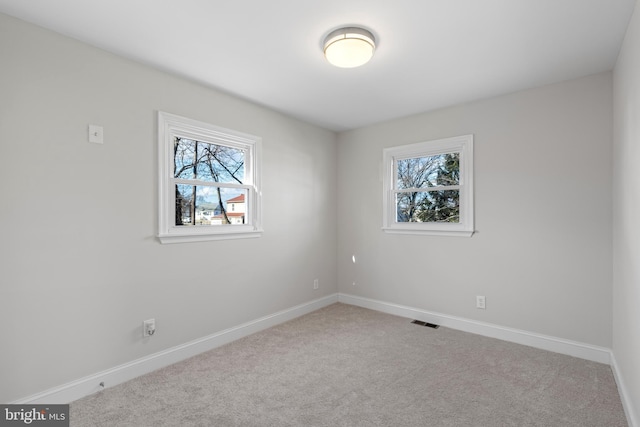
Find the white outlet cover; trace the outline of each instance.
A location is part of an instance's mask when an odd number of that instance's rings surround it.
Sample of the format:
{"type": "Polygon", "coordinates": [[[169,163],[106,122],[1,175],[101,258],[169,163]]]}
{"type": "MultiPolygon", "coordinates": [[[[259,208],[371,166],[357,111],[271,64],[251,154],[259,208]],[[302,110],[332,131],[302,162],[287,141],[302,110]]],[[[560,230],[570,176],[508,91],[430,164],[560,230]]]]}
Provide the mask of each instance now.
{"type": "Polygon", "coordinates": [[[476,299],[476,307],[481,309],[485,309],[486,307],[486,301],[484,296],[477,296],[476,299]]]}
{"type": "Polygon", "coordinates": [[[143,337],[148,337],[152,336],[155,332],[155,319],[150,319],[143,322],[143,337]]]}

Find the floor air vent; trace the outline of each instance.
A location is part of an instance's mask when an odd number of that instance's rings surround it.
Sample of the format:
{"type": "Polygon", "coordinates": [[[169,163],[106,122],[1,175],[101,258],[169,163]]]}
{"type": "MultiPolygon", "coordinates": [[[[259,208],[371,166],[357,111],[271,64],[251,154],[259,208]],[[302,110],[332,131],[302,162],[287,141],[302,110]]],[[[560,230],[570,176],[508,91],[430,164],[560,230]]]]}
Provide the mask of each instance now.
{"type": "Polygon", "coordinates": [[[414,320],[410,323],[416,324],[422,326],[431,327],[429,328],[438,329],[439,327],[439,325],[434,324],[417,320],[414,320]]]}

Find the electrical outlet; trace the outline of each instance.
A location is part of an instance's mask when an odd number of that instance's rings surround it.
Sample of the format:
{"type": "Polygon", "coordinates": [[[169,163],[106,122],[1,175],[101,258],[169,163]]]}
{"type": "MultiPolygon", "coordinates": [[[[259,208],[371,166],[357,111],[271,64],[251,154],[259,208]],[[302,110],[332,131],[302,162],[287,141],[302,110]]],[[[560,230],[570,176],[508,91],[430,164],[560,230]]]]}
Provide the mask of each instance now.
{"type": "Polygon", "coordinates": [[[485,296],[477,296],[476,299],[476,308],[481,309],[486,309],[486,305],[485,296]]]}
{"type": "Polygon", "coordinates": [[[313,285],[313,289],[318,289],[319,287],[319,279],[314,279],[313,285]]]}
{"type": "Polygon", "coordinates": [[[149,337],[153,335],[154,335],[156,329],[155,320],[156,319],[148,319],[143,322],[143,337],[149,337]]]}

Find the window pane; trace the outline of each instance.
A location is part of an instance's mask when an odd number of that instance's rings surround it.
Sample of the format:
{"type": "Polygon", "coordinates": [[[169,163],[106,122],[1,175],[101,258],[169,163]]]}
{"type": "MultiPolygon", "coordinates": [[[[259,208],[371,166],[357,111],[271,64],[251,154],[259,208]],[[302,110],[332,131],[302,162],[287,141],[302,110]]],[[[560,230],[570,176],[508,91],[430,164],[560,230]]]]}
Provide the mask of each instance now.
{"type": "Polygon", "coordinates": [[[233,189],[211,186],[194,186],[179,183],[175,187],[176,196],[175,217],[175,226],[201,225],[208,226],[236,224],[246,224],[246,203],[248,195],[248,190],[242,189],[233,189]]]}
{"type": "Polygon", "coordinates": [[[396,222],[437,222],[458,223],[460,220],[459,195],[459,190],[447,190],[443,191],[415,192],[398,193],[396,199],[396,222]]]}
{"type": "Polygon", "coordinates": [[[460,153],[449,153],[431,156],[397,160],[397,169],[396,184],[396,189],[425,188],[438,186],[459,185],[459,172],[460,168],[459,161],[460,153]]]}
{"type": "Polygon", "coordinates": [[[174,145],[174,177],[184,179],[197,179],[202,181],[244,184],[245,151],[237,148],[180,138],[176,138],[174,145]]]}
{"type": "Polygon", "coordinates": [[[182,138],[177,138],[174,142],[174,177],[185,179],[193,179],[194,175],[194,171],[196,142],[194,141],[182,138]]]}

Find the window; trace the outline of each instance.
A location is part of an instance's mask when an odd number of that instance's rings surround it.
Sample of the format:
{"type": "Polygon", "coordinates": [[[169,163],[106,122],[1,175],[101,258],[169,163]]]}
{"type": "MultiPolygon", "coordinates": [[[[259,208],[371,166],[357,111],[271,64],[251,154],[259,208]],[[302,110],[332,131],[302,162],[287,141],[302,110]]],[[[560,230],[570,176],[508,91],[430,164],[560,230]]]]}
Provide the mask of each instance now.
{"type": "Polygon", "coordinates": [[[471,236],[474,231],[473,200],[473,134],[389,148],[383,151],[384,186],[383,217],[383,231],[391,233],[471,236]]]}
{"type": "Polygon", "coordinates": [[[255,237],[259,237],[261,233],[259,176],[258,172],[261,149],[260,138],[163,112],[158,112],[159,176],[159,238],[162,243],[173,243],[255,237]]]}

